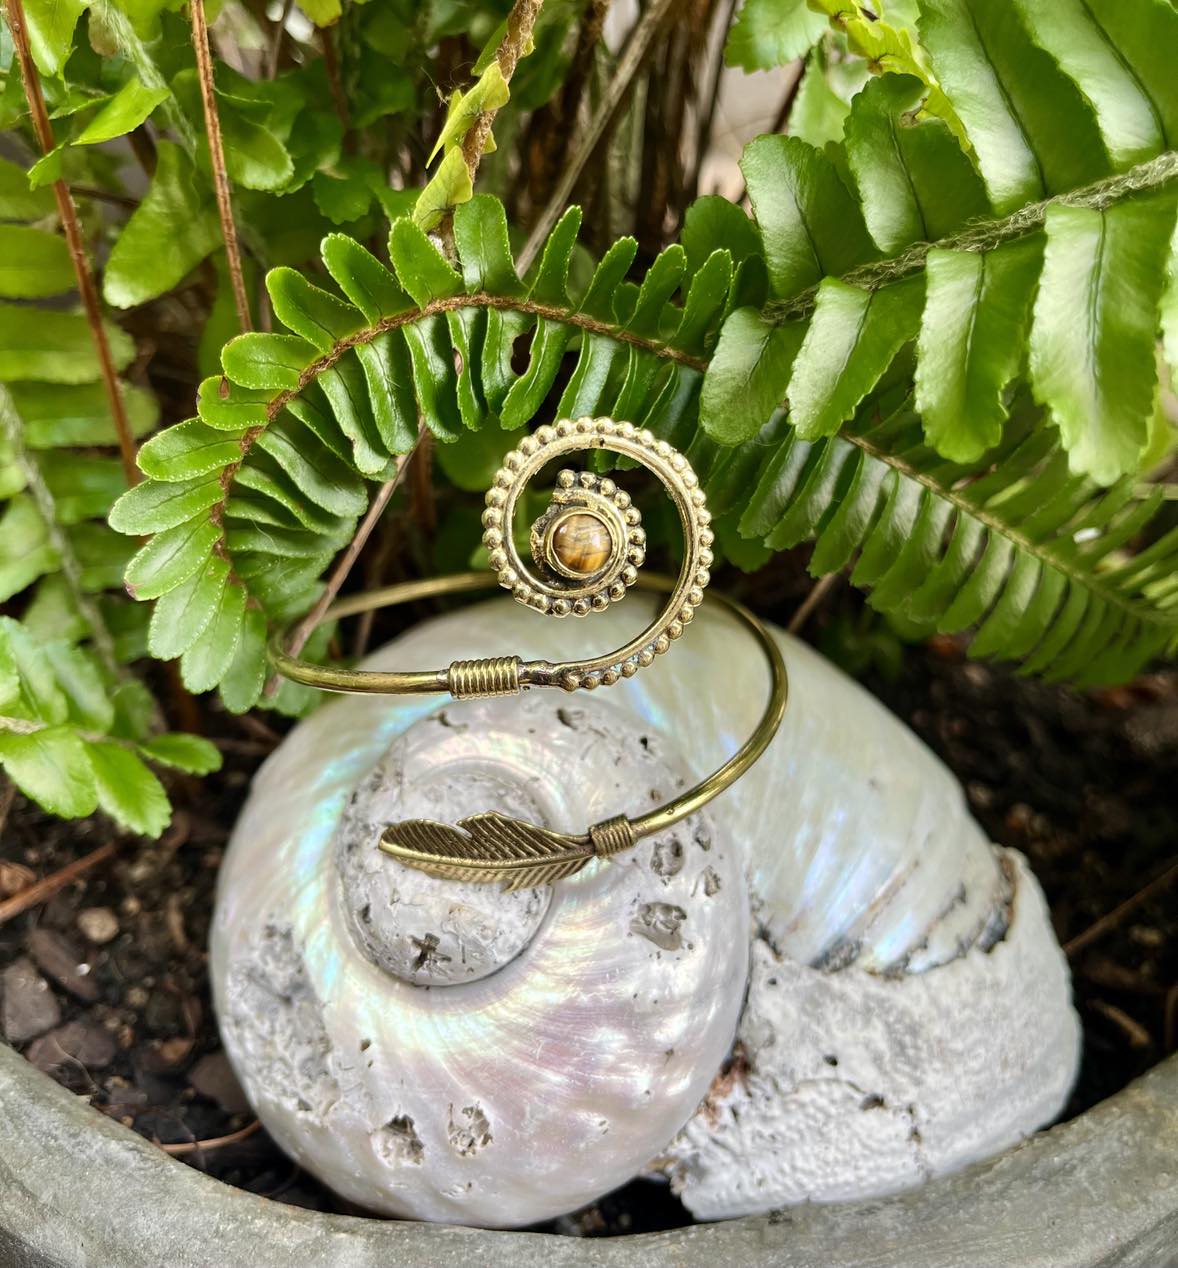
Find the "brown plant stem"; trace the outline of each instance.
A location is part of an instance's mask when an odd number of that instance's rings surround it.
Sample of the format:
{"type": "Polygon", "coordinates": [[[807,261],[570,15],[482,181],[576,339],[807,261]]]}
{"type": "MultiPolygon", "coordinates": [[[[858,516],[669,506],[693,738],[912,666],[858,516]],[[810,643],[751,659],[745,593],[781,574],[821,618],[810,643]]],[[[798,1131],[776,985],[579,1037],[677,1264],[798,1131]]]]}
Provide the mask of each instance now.
{"type": "Polygon", "coordinates": [[[204,0],[189,0],[192,39],[198,74],[215,192],[230,277],[239,324],[242,331],[252,330],[250,310],[245,288],[239,244],[233,216],[229,181],[226,165],[218,109],[216,104],[212,62],[204,4],[204,0]]]}
{"type": "Polygon", "coordinates": [[[116,843],[112,841],[105,844],[29,886],[10,898],[0,903],[0,926],[32,907],[46,901],[74,880],[113,855],[116,849],[116,843]]]}
{"type": "Polygon", "coordinates": [[[356,146],[356,139],[351,129],[347,98],[344,90],[334,27],[325,27],[320,31],[324,61],[333,107],[342,127],[342,146],[345,154],[354,154],[356,146]]]}
{"type": "MultiPolygon", "coordinates": [[[[124,475],[129,486],[136,484],[140,478],[136,460],[136,449],[101,312],[97,291],[83,240],[76,209],[67,184],[60,178],[53,183],[54,194],[83,306],[100,366],[101,374],[118,440],[124,475]]],[[[48,156],[56,145],[37,71],[31,53],[22,0],[4,0],[14,48],[20,67],[24,90],[37,140],[43,154],[48,156]]]]}
{"type": "Polygon", "coordinates": [[[699,122],[696,128],[695,145],[690,171],[685,181],[683,194],[685,205],[699,196],[699,181],[703,164],[712,135],[719,98],[719,90],[724,67],[724,48],[733,19],[737,0],[721,0],[723,11],[722,22],[714,48],[710,50],[711,58],[704,75],[705,85],[702,92],[697,92],[695,100],[700,112],[699,122]]]}
{"type": "Polygon", "coordinates": [[[526,169],[516,187],[517,195],[527,187],[530,205],[536,207],[548,192],[563,162],[568,137],[575,129],[610,5],[612,0],[591,0],[581,22],[576,45],[563,86],[544,109],[535,113],[530,125],[526,156],[526,169]]]}
{"type": "MultiPolygon", "coordinates": [[[[525,53],[544,0],[517,0],[508,16],[505,34],[496,55],[504,80],[509,82],[520,59],[525,53]]],[[[497,109],[483,111],[475,120],[463,140],[462,151],[472,182],[476,176],[497,109]]]]}
{"type": "MultiPolygon", "coordinates": [[[[544,0],[516,0],[508,16],[505,33],[496,55],[505,82],[509,82],[521,57],[525,55],[535,23],[543,6],[544,0]]],[[[481,112],[474,120],[463,139],[461,151],[473,184],[498,108],[481,112]]],[[[453,256],[453,210],[449,209],[438,226],[439,235],[446,246],[448,255],[453,256]]]]}
{"type": "Polygon", "coordinates": [[[786,628],[789,633],[795,635],[799,633],[815,610],[830,591],[840,580],[842,573],[838,571],[824,575],[813,585],[803,601],[795,611],[786,628]]]}
{"type": "Polygon", "coordinates": [[[290,655],[298,655],[339,591],[390,499],[401,481],[410,462],[421,445],[423,437],[428,434],[423,429],[417,442],[409,452],[398,457],[396,471],[378,490],[352,539],[337,561],[328,579],[323,593],[293,632],[288,649],[290,655]]]}
{"type": "Polygon", "coordinates": [[[518,264],[521,275],[527,271],[562,213],[581,173],[623,101],[634,77],[644,61],[654,37],[665,19],[672,10],[675,0],[653,0],[630,36],[622,57],[602,99],[564,167],[562,177],[537,221],[522,251],[518,264]]]}
{"type": "Polygon", "coordinates": [[[173,1156],[180,1156],[193,1152],[209,1150],[241,1142],[257,1132],[261,1126],[260,1121],[256,1119],[249,1124],[235,1132],[215,1138],[165,1144],[157,1142],[160,1149],[173,1156]]]}
{"type": "Polygon", "coordinates": [[[293,5],[293,0],[284,0],[281,14],[273,26],[269,45],[267,49],[264,70],[265,78],[272,80],[276,77],[280,58],[282,42],[286,27],[293,5]]]}
{"type": "Polygon", "coordinates": [[[1066,956],[1073,957],[1118,925],[1129,914],[1143,904],[1161,893],[1178,879],[1178,860],[1176,860],[1159,875],[1081,933],[1064,944],[1063,949],[1066,956]]]}

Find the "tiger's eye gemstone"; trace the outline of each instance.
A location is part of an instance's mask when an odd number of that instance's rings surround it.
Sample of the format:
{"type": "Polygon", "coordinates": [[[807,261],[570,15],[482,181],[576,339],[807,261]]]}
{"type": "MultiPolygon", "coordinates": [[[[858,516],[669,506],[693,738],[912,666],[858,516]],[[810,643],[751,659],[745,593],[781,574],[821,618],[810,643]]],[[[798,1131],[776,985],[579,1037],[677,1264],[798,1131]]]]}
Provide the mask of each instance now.
{"type": "Polygon", "coordinates": [[[552,533],[550,544],[554,556],[565,569],[580,576],[590,576],[604,567],[611,556],[612,542],[607,526],[597,516],[579,511],[560,521],[552,533]]]}

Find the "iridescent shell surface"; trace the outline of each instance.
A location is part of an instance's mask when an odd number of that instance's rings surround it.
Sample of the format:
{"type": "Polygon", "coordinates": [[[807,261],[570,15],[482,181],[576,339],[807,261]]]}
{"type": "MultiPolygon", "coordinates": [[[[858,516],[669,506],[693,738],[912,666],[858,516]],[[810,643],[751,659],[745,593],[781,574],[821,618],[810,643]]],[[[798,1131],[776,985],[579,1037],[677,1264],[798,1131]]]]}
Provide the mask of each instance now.
{"type": "MultiPolygon", "coordinates": [[[[330,703],[297,728],[261,771],[226,858],[213,940],[212,972],[226,1045],[254,1105],[283,1146],[340,1191],[371,1209],[475,1224],[518,1225],[571,1209],[656,1162],[699,1215],[712,1218],[891,1191],[996,1152],[1051,1119],[1065,1100],[1079,1055],[1066,968],[1033,878],[1019,859],[994,848],[969,816],[957,781],[903,724],[811,649],[779,633],[792,684],[782,730],[755,769],[708,807],[705,824],[529,898],[436,881],[398,867],[374,849],[382,821],[419,814],[449,821],[495,807],[574,832],[618,812],[638,813],[715,768],[753,729],[769,685],[762,658],[737,622],[705,606],[672,652],[631,681],[592,695],[544,693],[476,704],[357,696],[330,703]]],[[[369,658],[372,668],[430,669],[470,654],[560,658],[621,643],[650,617],[650,598],[637,595],[576,628],[543,619],[504,598],[426,622],[369,658]]]]}
{"type": "Polygon", "coordinates": [[[427,814],[452,818],[496,808],[565,831],[667,798],[686,781],[659,737],[605,703],[537,694],[522,700],[452,704],[398,736],[377,702],[337,701],[304,722],[261,771],[226,858],[213,942],[213,975],[225,1046],[268,1131],[309,1169],[367,1208],[404,1216],[485,1225],[533,1223],[583,1204],[632,1177],[688,1120],[732,1045],[747,974],[749,903],[738,852],[717,841],[704,815],[549,889],[505,894],[491,887],[434,880],[384,857],[375,847],[383,821],[427,814]]]}

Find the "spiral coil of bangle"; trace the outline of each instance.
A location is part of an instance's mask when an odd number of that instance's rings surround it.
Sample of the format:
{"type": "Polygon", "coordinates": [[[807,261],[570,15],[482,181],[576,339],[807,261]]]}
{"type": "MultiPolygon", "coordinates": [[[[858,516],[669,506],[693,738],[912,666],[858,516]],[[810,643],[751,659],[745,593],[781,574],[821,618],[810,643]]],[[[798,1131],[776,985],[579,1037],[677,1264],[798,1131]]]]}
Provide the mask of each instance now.
{"type": "MultiPolygon", "coordinates": [[[[293,681],[335,692],[390,694],[447,694],[457,701],[515,694],[532,687],[558,687],[571,691],[611,685],[638,672],[668,650],[694,616],[710,578],[712,535],[705,497],[687,460],[669,445],[627,423],[587,418],[541,427],[507,455],[486,496],[483,537],[494,573],[473,572],[404,583],[340,600],[324,613],[323,622],[421,598],[503,586],[521,603],[551,616],[586,616],[621,600],[632,586],[668,594],[667,600],[642,632],[613,653],[557,663],[510,656],[455,661],[442,670],[374,671],[322,666],[295,658],[286,651],[287,635],[279,635],[270,646],[275,670],[293,681]],[[530,480],[548,463],[573,451],[608,449],[636,460],[659,479],[678,512],[684,540],[684,559],[676,579],[641,573],[646,541],[639,512],[614,480],[589,472],[561,470],[548,508],[531,527],[530,540],[534,569],[523,563],[513,532],[517,501],[530,480]]],[[[710,775],[662,807],[632,819],[619,814],[575,836],[489,812],[471,816],[453,826],[415,819],[388,826],[379,847],[393,858],[436,876],[461,881],[497,882],[512,890],[550,883],[577,872],[593,858],[609,858],[696,812],[742,775],[768,747],[784,715],[789,684],[781,652],[767,629],[749,610],[719,594],[715,599],[752,633],[764,653],[770,673],[770,696],[756,728],[736,753],[710,775]]]]}

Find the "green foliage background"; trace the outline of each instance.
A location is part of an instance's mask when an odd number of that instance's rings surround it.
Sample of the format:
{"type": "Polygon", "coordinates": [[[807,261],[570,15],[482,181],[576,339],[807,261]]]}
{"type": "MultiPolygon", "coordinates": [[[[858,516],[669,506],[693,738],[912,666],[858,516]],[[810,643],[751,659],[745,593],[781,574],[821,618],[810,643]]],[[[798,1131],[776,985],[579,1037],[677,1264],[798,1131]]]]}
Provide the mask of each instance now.
{"type": "Polygon", "coordinates": [[[508,4],[307,1],[276,45],[272,13],[241,2],[219,12],[216,99],[254,318],[275,328],[237,335],[187,20],[178,4],[156,0],[25,0],[30,39],[59,144],[36,160],[10,38],[0,35],[0,373],[0,763],[21,789],[60,815],[105,810],[133,831],[160,832],[169,811],[148,761],[206,772],[217,756],[205,741],[166,733],[138,662],[176,660],[188,691],[217,690],[227,710],[310,708],[314,696],[290,684],[264,695],[268,632],[307,612],[377,489],[426,430],[456,487],[476,491],[523,429],[562,415],[626,417],[687,452],[707,491],[721,549],[745,566],[809,540],[814,574],[846,569],[876,609],[924,629],[975,630],[971,654],[1019,660],[1024,670],[1091,684],[1127,679],[1178,638],[1178,537],[1164,480],[1174,435],[1160,404],[1169,366],[1178,364],[1178,13],[1169,0],[906,0],[872,8],[845,0],[745,0],[726,38],[728,62],[752,72],[803,59],[788,134],[756,138],[742,157],[750,212],[712,195],[691,202],[672,228],[619,236],[613,165],[633,147],[643,114],[637,96],[618,114],[587,217],[570,207],[524,269],[516,258],[555,174],[539,140],[578,135],[567,100],[586,65],[585,111],[605,99],[616,65],[577,0],[549,0],[509,84],[496,57],[508,4]],[[112,344],[146,479],[126,493],[89,328],[69,298],[75,281],[48,184],[60,177],[72,187],[100,273],[112,344]],[[496,124],[474,191],[463,143],[487,110],[496,124]]]}

